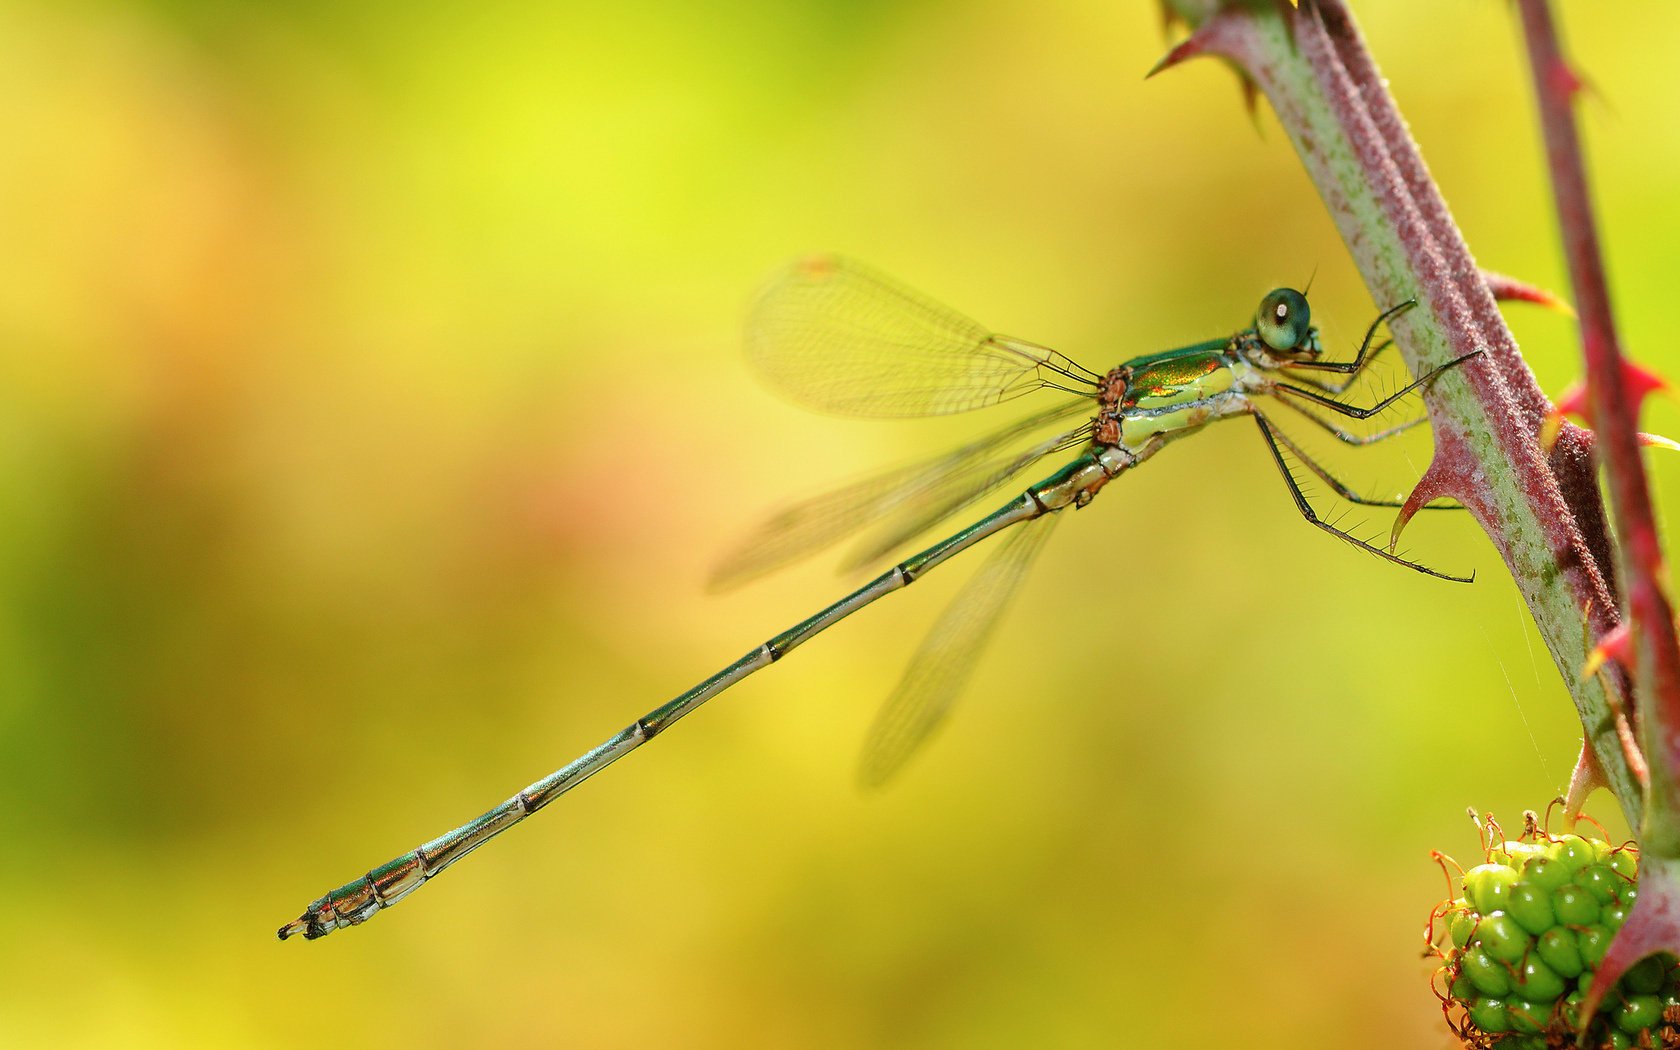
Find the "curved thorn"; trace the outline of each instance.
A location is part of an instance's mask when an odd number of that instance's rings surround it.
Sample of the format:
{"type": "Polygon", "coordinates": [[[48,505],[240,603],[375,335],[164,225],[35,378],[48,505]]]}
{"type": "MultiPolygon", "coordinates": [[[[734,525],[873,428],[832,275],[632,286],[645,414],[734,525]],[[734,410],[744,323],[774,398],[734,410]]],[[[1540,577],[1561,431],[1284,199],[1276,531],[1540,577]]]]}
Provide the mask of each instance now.
{"type": "Polygon", "coordinates": [[[1204,55],[1219,55],[1231,60],[1242,70],[1253,68],[1255,55],[1253,14],[1238,7],[1226,7],[1204,21],[1187,37],[1168,51],[1145,75],[1146,80],[1189,59],[1204,55]]]}
{"type": "Polygon", "coordinates": [[[1551,291],[1507,275],[1483,268],[1480,275],[1494,298],[1499,301],[1518,301],[1536,304],[1574,318],[1578,315],[1568,302],[1551,291]]]}
{"type": "Polygon", "coordinates": [[[1623,621],[1604,635],[1590,652],[1581,670],[1580,676],[1583,680],[1592,677],[1609,661],[1613,660],[1627,667],[1630,662],[1632,640],[1628,621],[1623,621]]]}
{"type": "Polygon", "coordinates": [[[1588,796],[1599,788],[1609,786],[1590,742],[1583,740],[1581,750],[1570,779],[1564,801],[1564,817],[1567,830],[1572,830],[1588,796]]]}
{"type": "Polygon", "coordinates": [[[1434,500],[1442,498],[1457,498],[1447,490],[1446,473],[1437,456],[1430,464],[1398,511],[1389,537],[1388,550],[1393,552],[1404,529],[1416,513],[1434,500]]]}
{"type": "Polygon", "coordinates": [[[1160,73],[1189,59],[1207,53],[1204,23],[1203,27],[1172,48],[1147,71],[1143,79],[1148,80],[1160,73]]]}

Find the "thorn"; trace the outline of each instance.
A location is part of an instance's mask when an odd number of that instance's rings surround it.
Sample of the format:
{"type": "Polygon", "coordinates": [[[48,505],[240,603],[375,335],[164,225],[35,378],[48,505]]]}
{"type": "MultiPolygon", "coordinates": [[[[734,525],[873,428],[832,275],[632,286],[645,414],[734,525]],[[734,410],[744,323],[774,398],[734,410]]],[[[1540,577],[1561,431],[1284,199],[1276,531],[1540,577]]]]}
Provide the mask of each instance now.
{"type": "Polygon", "coordinates": [[[1187,37],[1169,50],[1144,76],[1148,79],[1191,58],[1203,55],[1220,55],[1230,60],[1241,68],[1253,68],[1251,14],[1233,7],[1221,10],[1202,21],[1187,37]]]}
{"type": "Polygon", "coordinates": [[[1589,741],[1583,740],[1581,750],[1571,776],[1565,799],[1564,817],[1567,830],[1572,830],[1588,796],[1596,789],[1609,786],[1589,741]]]}
{"type": "Polygon", "coordinates": [[[1567,415],[1575,415],[1584,420],[1589,419],[1590,407],[1587,395],[1587,388],[1584,381],[1578,380],[1564,390],[1554,403],[1554,412],[1560,416],[1567,415]]]}
{"type": "Polygon", "coordinates": [[[1144,76],[1145,80],[1151,79],[1158,74],[1187,60],[1206,53],[1206,40],[1202,30],[1197,30],[1167,52],[1144,76]]]}
{"type": "Polygon", "coordinates": [[[1597,673],[1607,661],[1614,660],[1624,666],[1628,666],[1631,652],[1631,634],[1628,622],[1624,621],[1603,635],[1596,646],[1591,650],[1580,674],[1581,679],[1588,679],[1597,673]]]}
{"type": "Polygon", "coordinates": [[[1630,771],[1641,788],[1648,788],[1650,783],[1650,773],[1649,768],[1631,725],[1624,711],[1618,710],[1614,717],[1618,739],[1630,771]]]}
{"type": "Polygon", "coordinates": [[[1485,269],[1480,271],[1484,282],[1495,299],[1499,301],[1518,301],[1536,304],[1574,318],[1578,315],[1569,303],[1551,291],[1504,274],[1485,269]]]}
{"type": "MultiPolygon", "coordinates": [[[[1576,380],[1556,400],[1542,423],[1540,441],[1543,450],[1549,453],[1556,440],[1564,416],[1571,415],[1581,419],[1588,427],[1593,426],[1591,407],[1586,383],[1576,380]]],[[[1623,385],[1630,403],[1633,417],[1637,419],[1645,398],[1656,392],[1673,395],[1673,387],[1664,376],[1625,358],[1621,363],[1623,385]]],[[[1649,441],[1641,442],[1659,447],[1674,448],[1675,442],[1652,434],[1649,441]]]]}
{"type": "Polygon", "coordinates": [[[1633,403],[1635,415],[1645,397],[1654,392],[1670,392],[1670,384],[1663,376],[1632,361],[1623,359],[1623,382],[1633,403]]]}
{"type": "Polygon", "coordinates": [[[1555,61],[1547,72],[1547,79],[1550,86],[1567,98],[1580,92],[1586,87],[1586,81],[1576,71],[1560,58],[1555,61]]]}
{"type": "Polygon", "coordinates": [[[1646,447],[1655,447],[1673,451],[1680,451],[1680,443],[1660,435],[1643,432],[1636,434],[1639,445],[1646,447]]]}
{"type": "Polygon", "coordinates": [[[1443,480],[1444,469],[1438,457],[1431,460],[1430,465],[1415,485],[1397,513],[1389,538],[1388,551],[1394,553],[1403,530],[1418,511],[1435,499],[1453,496],[1446,490],[1443,480]]]}
{"type": "Polygon", "coordinates": [[[1586,387],[1583,381],[1575,381],[1556,400],[1545,416],[1539,434],[1539,440],[1542,451],[1549,455],[1559,435],[1565,415],[1573,414],[1585,419],[1587,406],[1586,387]]]}

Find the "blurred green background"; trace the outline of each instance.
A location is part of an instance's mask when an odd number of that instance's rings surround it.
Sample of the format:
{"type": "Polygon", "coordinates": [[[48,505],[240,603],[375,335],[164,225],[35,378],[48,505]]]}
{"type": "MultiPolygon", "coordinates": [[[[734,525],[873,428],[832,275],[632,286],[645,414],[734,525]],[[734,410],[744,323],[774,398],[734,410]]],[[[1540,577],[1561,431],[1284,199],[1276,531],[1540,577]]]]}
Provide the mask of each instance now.
{"type": "MultiPolygon", "coordinates": [[[[1219,428],[1172,449],[1062,526],[947,731],[889,790],[860,794],[852,773],[867,721],[964,572],[952,570],[836,629],[365,929],[282,947],[272,932],[321,892],[483,810],[832,598],[845,583],[820,562],[723,596],[703,593],[709,563],[776,503],[935,449],[994,420],[879,425],[809,416],[765,391],[740,360],[740,319],[763,275],[803,251],[841,249],[1009,332],[1053,345],[1092,366],[1238,328],[1267,288],[1308,278],[1327,341],[1349,350],[1375,311],[1271,114],[1251,125],[1229,73],[1211,61],[1142,82],[1164,44],[1150,3],[344,4],[0,2],[0,893],[0,1042],[17,1046],[352,1046],[821,1047],[1446,1045],[1419,933],[1444,884],[1427,851],[1474,854],[1469,804],[1517,819],[1565,784],[1579,733],[1562,687],[1490,545],[1467,518],[1436,515],[1411,527],[1420,557],[1479,579],[1459,589],[1363,557],[1302,524],[1250,427],[1219,428]]],[[[1515,24],[1498,2],[1359,4],[1367,35],[1481,263],[1566,291],[1515,24]]],[[[1584,112],[1625,344],[1671,374],[1680,134],[1672,65],[1680,31],[1666,4],[1563,5],[1570,41],[1598,92],[1584,112]]],[[[1548,391],[1578,374],[1571,321],[1516,307],[1514,328],[1548,391]]],[[[1424,434],[1335,461],[1361,488],[1401,491],[1429,456],[1424,434]]],[[[1655,461],[1661,499],[1675,506],[1678,461],[1655,461]]],[[[1659,404],[1646,425],[1675,433],[1680,412],[1659,404]]]]}

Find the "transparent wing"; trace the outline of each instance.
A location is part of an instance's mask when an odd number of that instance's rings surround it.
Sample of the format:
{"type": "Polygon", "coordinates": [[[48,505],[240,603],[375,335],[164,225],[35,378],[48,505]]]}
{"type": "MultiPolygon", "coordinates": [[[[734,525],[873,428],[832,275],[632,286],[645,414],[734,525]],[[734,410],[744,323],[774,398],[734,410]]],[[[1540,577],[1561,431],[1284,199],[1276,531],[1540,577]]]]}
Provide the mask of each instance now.
{"type": "Polygon", "coordinates": [[[1089,438],[1091,424],[1087,423],[1076,429],[1048,437],[1024,450],[983,460],[976,459],[936,483],[909,494],[878,527],[851,551],[842,564],[842,570],[849,571],[873,564],[942,520],[958,512],[1015,478],[1041,459],[1085,443],[1089,438]]]}
{"type": "Polygon", "coordinates": [[[1029,453],[1011,454],[1000,462],[997,453],[1038,428],[1090,411],[1090,403],[1083,398],[1065,401],[931,459],[865,479],[782,509],[764,522],[726,556],[715,569],[710,584],[714,591],[733,587],[823,549],[884,518],[888,524],[880,540],[873,540],[863,549],[873,552],[865,559],[861,552],[848,559],[848,566],[873,560],[940,519],[1007,482],[1010,478],[1069,439],[1071,434],[1057,434],[1055,446],[1035,445],[1029,453]],[[935,516],[930,510],[938,507],[948,508],[935,516]]]}
{"type": "Polygon", "coordinates": [[[1020,527],[990,556],[941,617],[915,655],[902,680],[877,717],[869,733],[860,767],[860,780],[869,787],[881,786],[897,772],[943,721],[953,703],[972,674],[978,649],[985,644],[1008,602],[1048,536],[1058,515],[1047,515],[1020,527]]]}
{"type": "Polygon", "coordinates": [[[923,297],[860,263],[834,256],[819,256],[798,261],[775,278],[754,306],[747,327],[748,356],[773,384],[795,400],[822,411],[849,416],[896,418],[949,414],[989,406],[1038,389],[1051,388],[1092,396],[1099,376],[1047,348],[993,334],[973,320],[923,297]]]}
{"type": "Polygon", "coordinates": [[[771,516],[715,566],[709,585],[713,591],[729,589],[828,547],[861,527],[902,500],[904,494],[925,485],[949,457],[943,456],[936,460],[915,464],[872,477],[782,509],[771,516]]]}

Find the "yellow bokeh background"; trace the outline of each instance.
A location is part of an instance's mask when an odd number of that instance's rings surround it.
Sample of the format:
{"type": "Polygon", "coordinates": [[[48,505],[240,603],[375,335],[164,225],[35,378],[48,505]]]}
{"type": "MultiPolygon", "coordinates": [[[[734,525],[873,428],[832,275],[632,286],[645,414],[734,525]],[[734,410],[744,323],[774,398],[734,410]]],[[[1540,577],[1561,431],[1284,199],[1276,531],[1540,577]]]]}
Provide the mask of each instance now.
{"type": "MultiPolygon", "coordinates": [[[[1383,565],[1303,525],[1250,427],[1218,428],[1170,450],[1062,525],[941,738],[885,792],[859,792],[852,771],[868,719],[964,572],[956,567],[838,627],[364,928],[282,946],[273,931],[315,896],[496,803],[841,592],[822,560],[734,593],[705,594],[708,564],[776,503],[936,449],[994,420],[880,425],[803,414],[756,382],[739,352],[743,310],[765,275],[800,252],[841,249],[997,326],[1097,366],[1240,327],[1265,289],[1307,280],[1328,342],[1347,351],[1376,311],[1271,114],[1249,121],[1229,71],[1207,61],[1143,82],[1164,41],[1145,3],[267,4],[222,0],[0,2],[0,863],[0,1044],[19,1047],[580,1046],[587,1047],[1446,1046],[1420,933],[1445,884],[1428,851],[1475,853],[1466,805],[1517,818],[1566,782],[1579,732],[1561,682],[1488,542],[1466,517],[1440,514],[1412,526],[1418,555],[1478,581],[1460,588],[1383,565]]],[[[1503,3],[1361,3],[1365,33],[1482,264],[1566,289],[1517,30],[1503,3]]],[[[1583,108],[1614,293],[1629,350],[1673,374],[1674,246],[1680,242],[1680,27],[1664,3],[1563,4],[1569,39],[1596,91],[1583,108]]],[[[1555,392],[1578,374],[1573,324],[1532,308],[1512,308],[1513,326],[1545,388],[1555,392]]],[[[1401,491],[1429,456],[1424,434],[1334,459],[1360,488],[1401,491]]],[[[1675,507],[1680,461],[1653,459],[1659,501],[1675,507]]],[[[1680,431],[1680,411],[1661,403],[1646,425],[1680,431]]]]}

